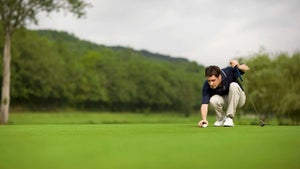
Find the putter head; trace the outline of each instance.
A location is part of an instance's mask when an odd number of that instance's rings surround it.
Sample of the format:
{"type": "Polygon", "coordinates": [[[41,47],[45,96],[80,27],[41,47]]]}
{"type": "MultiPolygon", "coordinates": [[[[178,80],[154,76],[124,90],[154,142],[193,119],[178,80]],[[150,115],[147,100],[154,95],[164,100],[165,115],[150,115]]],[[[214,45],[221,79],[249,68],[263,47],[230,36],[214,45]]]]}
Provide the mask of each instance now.
{"type": "Polygon", "coordinates": [[[267,124],[265,122],[261,121],[260,124],[261,127],[265,126],[267,124]]]}

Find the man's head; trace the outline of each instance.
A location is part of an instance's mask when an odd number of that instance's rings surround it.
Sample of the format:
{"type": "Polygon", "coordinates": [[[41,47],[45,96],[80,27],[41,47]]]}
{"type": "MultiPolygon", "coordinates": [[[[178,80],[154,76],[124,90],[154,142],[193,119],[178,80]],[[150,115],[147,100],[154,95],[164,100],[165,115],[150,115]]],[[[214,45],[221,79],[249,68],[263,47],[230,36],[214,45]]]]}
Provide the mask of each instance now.
{"type": "Polygon", "coordinates": [[[210,88],[214,89],[218,87],[220,84],[222,80],[221,75],[221,69],[217,66],[210,66],[205,69],[205,76],[208,83],[210,87],[210,88]]]}

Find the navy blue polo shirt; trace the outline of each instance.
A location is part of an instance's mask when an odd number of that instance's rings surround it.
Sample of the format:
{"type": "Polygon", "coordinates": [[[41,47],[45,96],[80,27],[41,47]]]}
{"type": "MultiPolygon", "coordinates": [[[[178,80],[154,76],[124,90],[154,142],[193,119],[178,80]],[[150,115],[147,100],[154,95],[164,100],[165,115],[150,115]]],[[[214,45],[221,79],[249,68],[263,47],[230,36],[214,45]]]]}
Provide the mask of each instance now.
{"type": "MultiPolygon", "coordinates": [[[[226,68],[221,69],[221,75],[222,77],[221,84],[215,89],[210,88],[209,83],[208,85],[207,79],[204,83],[202,89],[202,104],[208,104],[210,99],[213,95],[219,95],[221,96],[228,95],[230,83],[235,82],[237,82],[240,86],[243,90],[243,88],[239,82],[238,81],[238,75],[234,68],[230,67],[226,67],[226,68]]],[[[241,75],[245,73],[240,70],[239,71],[241,75]]]]}

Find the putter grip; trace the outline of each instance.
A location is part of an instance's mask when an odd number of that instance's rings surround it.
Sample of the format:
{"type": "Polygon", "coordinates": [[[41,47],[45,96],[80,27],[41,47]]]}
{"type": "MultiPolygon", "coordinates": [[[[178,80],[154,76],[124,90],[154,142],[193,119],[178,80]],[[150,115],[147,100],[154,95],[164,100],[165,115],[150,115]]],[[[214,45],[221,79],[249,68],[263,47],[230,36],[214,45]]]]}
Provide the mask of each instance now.
{"type": "Polygon", "coordinates": [[[237,74],[241,81],[243,81],[243,79],[236,65],[234,68],[237,73],[237,74]]]}

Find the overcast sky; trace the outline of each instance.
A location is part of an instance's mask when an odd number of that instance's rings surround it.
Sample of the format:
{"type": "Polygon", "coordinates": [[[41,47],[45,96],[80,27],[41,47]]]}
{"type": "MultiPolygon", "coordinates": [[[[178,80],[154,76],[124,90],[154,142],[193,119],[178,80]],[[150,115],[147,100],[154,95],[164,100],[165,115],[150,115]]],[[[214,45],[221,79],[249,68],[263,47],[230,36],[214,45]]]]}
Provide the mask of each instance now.
{"type": "Polygon", "coordinates": [[[53,13],[50,16],[40,15],[40,21],[38,26],[29,25],[29,28],[36,29],[52,29],[69,32],[84,40],[88,40],[96,43],[111,46],[121,46],[130,47],[138,50],[143,49],[153,52],[169,55],[176,57],[183,57],[200,64],[209,65],[217,65],[222,66],[227,65],[230,59],[242,56],[248,56],[259,51],[262,46],[269,52],[273,53],[284,52],[294,53],[300,49],[300,0],[184,0],[88,0],[92,3],[93,7],[87,9],[87,13],[86,17],[82,19],[78,19],[71,14],[66,14],[62,12],[58,14],[53,13]]]}

